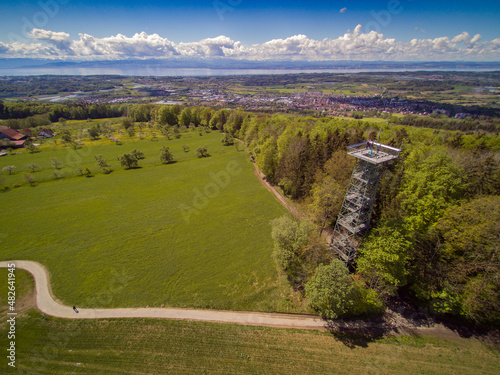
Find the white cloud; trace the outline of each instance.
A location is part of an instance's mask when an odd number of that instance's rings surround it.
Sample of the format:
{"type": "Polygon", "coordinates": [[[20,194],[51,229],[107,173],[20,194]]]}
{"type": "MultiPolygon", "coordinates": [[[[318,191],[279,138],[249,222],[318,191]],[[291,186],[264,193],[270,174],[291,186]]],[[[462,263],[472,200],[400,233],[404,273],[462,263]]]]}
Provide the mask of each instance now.
{"type": "Polygon", "coordinates": [[[473,48],[474,44],[478,42],[481,38],[481,34],[477,34],[471,39],[469,34],[466,32],[462,32],[462,33],[454,37],[451,41],[453,43],[464,43],[467,47],[468,48],[473,48]]]}
{"type": "Polygon", "coordinates": [[[176,55],[174,43],[165,38],[163,38],[156,34],[149,35],[144,32],[136,34],[129,38],[121,34],[114,36],[103,38],[96,38],[87,34],[79,34],[80,39],[72,42],[71,48],[75,55],[82,57],[94,57],[113,59],[120,59],[132,57],[135,58],[149,58],[170,57],[176,55]]]}
{"type": "Polygon", "coordinates": [[[481,35],[480,34],[476,34],[471,40],[470,43],[473,44],[477,42],[481,39],[481,35]]]}
{"type": "Polygon", "coordinates": [[[1,54],[5,53],[9,51],[9,46],[8,46],[5,44],[1,42],[0,43],[0,54],[1,54]]]}
{"type": "Polygon", "coordinates": [[[73,54],[70,48],[71,42],[68,40],[70,36],[68,33],[62,32],[56,32],[40,29],[35,28],[27,34],[29,38],[36,39],[34,40],[44,41],[55,46],[57,49],[66,51],[67,53],[71,55],[73,54]]]}
{"type": "Polygon", "coordinates": [[[155,58],[159,59],[178,58],[224,58],[258,60],[389,60],[393,61],[424,60],[432,61],[457,60],[500,61],[500,38],[489,41],[481,41],[481,35],[470,36],[466,31],[453,37],[444,36],[432,39],[414,39],[410,42],[402,42],[392,38],[387,38],[381,33],[374,31],[362,32],[362,25],[357,25],[353,32],[347,32],[336,39],[330,38],[315,40],[301,34],[282,39],[274,39],[261,44],[246,46],[225,36],[204,39],[197,42],[187,42],[175,43],[157,34],[137,33],[130,37],[120,34],[100,39],[88,34],[79,34],[79,39],[71,40],[70,35],[64,32],[56,32],[40,29],[33,29],[28,36],[33,39],[32,43],[15,42],[10,44],[0,43],[0,57],[21,57],[82,60],[93,60],[138,58],[143,59],[155,58]]]}
{"type": "Polygon", "coordinates": [[[42,29],[33,28],[28,34],[28,37],[35,39],[48,40],[63,41],[67,40],[70,36],[68,33],[62,32],[55,32],[42,29]]]}
{"type": "Polygon", "coordinates": [[[210,38],[204,39],[198,42],[185,43],[181,42],[177,47],[177,51],[180,55],[193,57],[204,58],[225,57],[231,54],[235,47],[240,50],[241,42],[236,46],[237,43],[225,36],[220,36],[215,38],[210,38]]]}

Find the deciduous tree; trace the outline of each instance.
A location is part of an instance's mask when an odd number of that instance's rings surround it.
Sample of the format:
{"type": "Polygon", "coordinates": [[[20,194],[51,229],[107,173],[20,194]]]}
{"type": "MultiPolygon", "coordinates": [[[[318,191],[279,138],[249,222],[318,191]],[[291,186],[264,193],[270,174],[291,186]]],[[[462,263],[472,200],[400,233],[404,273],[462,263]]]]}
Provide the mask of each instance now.
{"type": "Polygon", "coordinates": [[[74,140],[69,130],[65,129],[64,129],[60,131],[61,140],[65,143],[69,145],[72,145],[74,140]]]}
{"type": "Polygon", "coordinates": [[[256,157],[256,162],[258,166],[263,173],[267,180],[272,183],[275,183],[275,179],[276,171],[278,163],[278,155],[277,142],[275,137],[270,137],[261,147],[260,154],[256,157]]]}
{"type": "Polygon", "coordinates": [[[145,159],[145,156],[143,152],[139,150],[135,149],[134,148],[131,152],[130,150],[130,154],[138,160],[145,159]]]}
{"type": "Polygon", "coordinates": [[[97,166],[101,169],[103,173],[108,174],[111,172],[111,169],[109,165],[103,157],[102,155],[98,155],[100,156],[95,156],[97,166]]]}
{"type": "Polygon", "coordinates": [[[201,147],[196,150],[196,154],[198,158],[208,157],[210,156],[206,147],[201,147]]]}
{"type": "Polygon", "coordinates": [[[443,287],[448,298],[456,302],[456,310],[462,315],[479,322],[500,321],[498,314],[500,306],[500,196],[487,196],[475,199],[457,206],[450,207],[435,226],[437,232],[442,239],[441,260],[444,265],[447,283],[443,287]]]}
{"type": "Polygon", "coordinates": [[[29,183],[31,187],[35,186],[36,182],[36,180],[34,176],[30,174],[26,173],[24,175],[25,180],[29,183]]]}
{"type": "Polygon", "coordinates": [[[368,282],[371,288],[382,294],[392,294],[396,292],[397,288],[406,285],[407,281],[407,277],[409,273],[406,266],[409,259],[409,251],[412,244],[400,231],[387,225],[383,225],[373,231],[364,241],[358,252],[357,266],[357,270],[368,282]]]}
{"type": "Polygon", "coordinates": [[[222,140],[221,141],[224,146],[229,146],[234,144],[234,137],[229,133],[225,133],[225,134],[222,140]]]}
{"type": "Polygon", "coordinates": [[[56,158],[51,158],[51,165],[56,169],[60,169],[62,167],[63,163],[56,158]]]}
{"type": "Polygon", "coordinates": [[[300,272],[301,266],[300,258],[302,257],[301,251],[302,247],[307,244],[311,227],[307,221],[298,221],[287,215],[271,221],[272,229],[272,237],[274,241],[274,245],[273,256],[279,266],[288,276],[292,280],[297,277],[300,272]]]}
{"type": "Polygon", "coordinates": [[[326,318],[335,319],[345,314],[352,305],[352,297],[354,289],[352,280],[346,267],[340,260],[334,259],[330,264],[318,266],[314,275],[310,281],[306,285],[306,295],[308,299],[309,306],[315,311],[319,313],[326,318]]]}
{"type": "Polygon", "coordinates": [[[310,207],[316,221],[320,226],[320,236],[326,226],[332,224],[332,222],[340,210],[343,197],[343,190],[334,178],[328,175],[314,184],[312,190],[311,189],[312,201],[310,207]]]}
{"type": "Polygon", "coordinates": [[[163,146],[160,151],[160,161],[165,164],[172,163],[173,161],[173,155],[167,146],[163,146]]]}
{"type": "Polygon", "coordinates": [[[8,171],[10,176],[12,173],[16,168],[16,166],[12,165],[8,166],[4,167],[3,166],[2,171],[8,171]]]}
{"type": "Polygon", "coordinates": [[[34,163],[27,163],[25,166],[26,168],[31,169],[31,170],[33,173],[37,170],[35,169],[41,169],[41,168],[38,164],[34,163]]]}
{"type": "Polygon", "coordinates": [[[118,157],[118,161],[119,160],[121,165],[127,169],[137,168],[138,166],[138,159],[130,153],[126,153],[118,157]]]}
{"type": "Polygon", "coordinates": [[[403,209],[406,213],[404,220],[409,232],[424,232],[439,219],[447,208],[455,204],[463,195],[466,188],[463,171],[455,165],[452,159],[443,151],[432,153],[424,149],[415,149],[407,158],[405,180],[399,196],[401,200],[403,209]]]}
{"type": "Polygon", "coordinates": [[[100,136],[101,132],[100,126],[97,124],[95,125],[94,125],[88,129],[89,137],[93,140],[97,139],[100,136]]]}

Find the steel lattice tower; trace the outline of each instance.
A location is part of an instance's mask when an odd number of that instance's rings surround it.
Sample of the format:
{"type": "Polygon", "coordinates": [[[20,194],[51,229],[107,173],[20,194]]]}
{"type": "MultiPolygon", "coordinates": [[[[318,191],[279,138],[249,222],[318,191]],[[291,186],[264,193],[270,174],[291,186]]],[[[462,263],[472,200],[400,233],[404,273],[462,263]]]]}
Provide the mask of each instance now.
{"type": "Polygon", "coordinates": [[[332,249],[337,252],[340,258],[348,265],[355,257],[361,239],[369,227],[379,181],[384,167],[386,164],[399,157],[400,149],[369,141],[346,147],[349,155],[357,159],[353,171],[334,230],[331,242],[332,249]]]}

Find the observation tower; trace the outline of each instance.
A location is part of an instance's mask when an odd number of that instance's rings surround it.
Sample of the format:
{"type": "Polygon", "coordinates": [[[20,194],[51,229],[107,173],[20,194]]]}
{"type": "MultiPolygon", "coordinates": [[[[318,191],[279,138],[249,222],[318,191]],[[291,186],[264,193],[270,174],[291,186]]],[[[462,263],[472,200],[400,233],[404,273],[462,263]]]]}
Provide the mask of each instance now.
{"type": "Polygon", "coordinates": [[[369,227],[379,181],[384,168],[388,164],[398,158],[401,150],[396,148],[371,141],[368,141],[346,147],[349,155],[355,157],[356,161],[340,212],[337,219],[330,245],[331,247],[346,264],[350,264],[356,256],[357,249],[362,238],[369,227]]]}

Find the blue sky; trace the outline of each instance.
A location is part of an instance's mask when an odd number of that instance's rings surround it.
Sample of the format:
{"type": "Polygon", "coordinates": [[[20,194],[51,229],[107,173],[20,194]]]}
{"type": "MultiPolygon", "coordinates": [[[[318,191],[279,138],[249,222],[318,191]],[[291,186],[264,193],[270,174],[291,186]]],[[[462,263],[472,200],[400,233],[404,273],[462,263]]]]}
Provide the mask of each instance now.
{"type": "MultiPolygon", "coordinates": [[[[397,42],[409,43],[414,39],[431,40],[443,37],[451,39],[466,31],[471,38],[479,34],[481,43],[488,42],[500,38],[500,1],[430,1],[426,0],[350,1],[254,1],[247,0],[165,1],[150,1],[111,0],[102,5],[98,1],[63,0],[15,1],[2,1],[0,8],[0,40],[5,47],[0,46],[0,52],[14,56],[13,42],[23,42],[28,45],[35,41],[25,33],[33,28],[65,34],[68,41],[78,41],[81,33],[100,39],[122,34],[129,38],[138,33],[156,34],[176,44],[199,41],[208,38],[214,38],[222,35],[247,47],[277,39],[285,39],[298,35],[304,35],[311,40],[320,41],[326,38],[334,40],[354,31],[357,25],[361,25],[360,34],[367,34],[373,30],[387,39],[395,38],[397,42]]],[[[16,48],[17,53],[34,50],[28,46],[24,49],[16,48]]],[[[46,43],[49,39],[38,37],[37,43],[46,43]]],[[[489,60],[497,58],[489,51],[489,60]]],[[[56,55],[58,51],[53,49],[48,53],[56,55]]]]}

